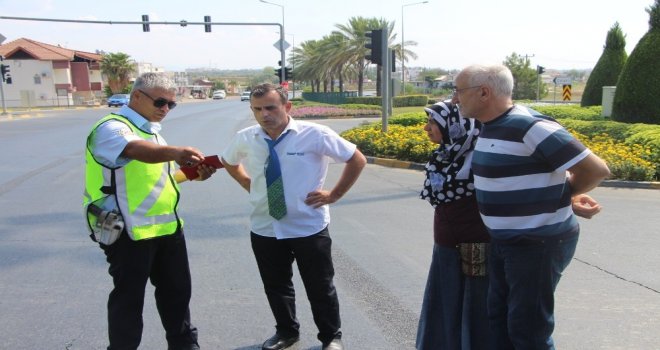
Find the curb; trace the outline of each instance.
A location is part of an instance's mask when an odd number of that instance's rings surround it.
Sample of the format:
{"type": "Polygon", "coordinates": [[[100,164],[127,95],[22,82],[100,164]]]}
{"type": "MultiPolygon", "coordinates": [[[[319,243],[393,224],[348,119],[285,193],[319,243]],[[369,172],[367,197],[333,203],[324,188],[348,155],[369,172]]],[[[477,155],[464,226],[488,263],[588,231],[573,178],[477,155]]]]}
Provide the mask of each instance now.
{"type": "MultiPolygon", "coordinates": [[[[416,170],[424,171],[424,164],[385,158],[381,158],[369,156],[366,156],[368,164],[372,164],[396,168],[416,170]]],[[[660,182],[633,181],[615,180],[605,180],[598,186],[601,187],[628,188],[637,189],[651,189],[660,190],[660,182]]]]}

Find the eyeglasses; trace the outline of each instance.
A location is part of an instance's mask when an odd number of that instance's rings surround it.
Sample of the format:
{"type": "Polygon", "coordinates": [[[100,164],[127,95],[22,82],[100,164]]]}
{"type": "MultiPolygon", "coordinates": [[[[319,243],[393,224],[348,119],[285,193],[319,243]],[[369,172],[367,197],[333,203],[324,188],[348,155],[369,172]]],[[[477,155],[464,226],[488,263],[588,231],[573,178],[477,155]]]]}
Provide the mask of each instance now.
{"type": "Polygon", "coordinates": [[[482,86],[483,85],[478,85],[476,86],[472,86],[464,88],[458,89],[454,88],[453,90],[453,94],[456,95],[457,95],[461,92],[470,89],[477,88],[481,88],[482,86]]]}
{"type": "Polygon", "coordinates": [[[167,105],[170,110],[174,109],[177,105],[177,103],[173,101],[170,101],[164,98],[160,97],[156,99],[155,99],[148,94],[142,90],[137,90],[139,91],[153,101],[153,106],[157,108],[161,108],[166,105],[167,105]]]}

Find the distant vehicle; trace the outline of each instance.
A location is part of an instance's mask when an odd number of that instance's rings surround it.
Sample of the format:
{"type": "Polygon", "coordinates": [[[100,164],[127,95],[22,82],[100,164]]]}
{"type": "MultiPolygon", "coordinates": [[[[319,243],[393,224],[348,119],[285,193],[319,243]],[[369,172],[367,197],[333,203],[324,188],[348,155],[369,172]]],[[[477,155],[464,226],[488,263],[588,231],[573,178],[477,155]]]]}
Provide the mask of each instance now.
{"type": "Polygon", "coordinates": [[[225,90],[217,90],[213,92],[212,98],[215,99],[222,99],[226,98],[226,94],[225,90]]]}
{"type": "Polygon", "coordinates": [[[128,94],[114,94],[116,95],[112,95],[107,101],[109,107],[117,106],[118,107],[125,105],[127,105],[130,101],[130,95],[128,94]]]}
{"type": "Polygon", "coordinates": [[[251,91],[244,91],[241,95],[240,99],[242,100],[240,101],[249,101],[250,99],[251,91]]]}
{"type": "Polygon", "coordinates": [[[208,96],[208,92],[200,88],[193,88],[191,91],[191,97],[194,99],[206,99],[208,96]]]}

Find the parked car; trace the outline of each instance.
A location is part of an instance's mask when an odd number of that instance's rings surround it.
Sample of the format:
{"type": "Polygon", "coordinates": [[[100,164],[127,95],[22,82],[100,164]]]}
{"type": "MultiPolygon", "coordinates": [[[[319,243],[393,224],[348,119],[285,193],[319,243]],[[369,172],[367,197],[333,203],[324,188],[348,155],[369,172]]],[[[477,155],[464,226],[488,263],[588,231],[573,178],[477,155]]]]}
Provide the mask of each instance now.
{"type": "Polygon", "coordinates": [[[130,95],[128,94],[116,94],[109,97],[107,101],[108,107],[112,107],[115,106],[120,107],[124,105],[127,105],[130,101],[130,95]]]}
{"type": "Polygon", "coordinates": [[[241,95],[240,97],[241,101],[249,101],[250,99],[251,91],[244,91],[241,95]]]}
{"type": "Polygon", "coordinates": [[[215,99],[222,99],[226,98],[226,94],[225,90],[217,90],[213,92],[212,98],[215,99]]]}

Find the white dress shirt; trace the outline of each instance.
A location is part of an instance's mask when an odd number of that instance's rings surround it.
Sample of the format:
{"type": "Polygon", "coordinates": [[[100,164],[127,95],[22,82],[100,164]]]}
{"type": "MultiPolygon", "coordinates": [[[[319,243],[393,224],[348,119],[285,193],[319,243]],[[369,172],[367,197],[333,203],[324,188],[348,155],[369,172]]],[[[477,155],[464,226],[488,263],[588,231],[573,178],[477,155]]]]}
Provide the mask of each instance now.
{"type": "Polygon", "coordinates": [[[223,159],[231,165],[243,164],[251,180],[249,200],[253,208],[250,218],[252,232],[262,236],[275,237],[279,239],[305,237],[318,233],[330,223],[330,217],[328,204],[315,209],[304,202],[308,193],[322,189],[326,176],[329,163],[331,159],[337,162],[347,162],[356,151],[356,146],[341,137],[330,128],[319,124],[303,121],[297,121],[289,116],[289,122],[282,134],[290,130],[288,134],[275,148],[278,155],[281,167],[287,214],[279,221],[269,216],[266,187],[265,167],[269,152],[265,138],[270,138],[258,124],[239,131],[222,154],[223,159]]]}

